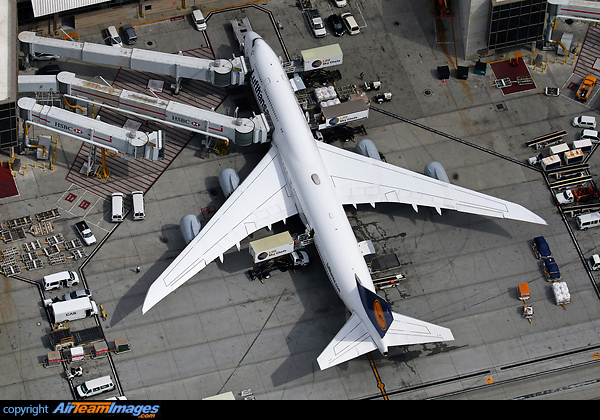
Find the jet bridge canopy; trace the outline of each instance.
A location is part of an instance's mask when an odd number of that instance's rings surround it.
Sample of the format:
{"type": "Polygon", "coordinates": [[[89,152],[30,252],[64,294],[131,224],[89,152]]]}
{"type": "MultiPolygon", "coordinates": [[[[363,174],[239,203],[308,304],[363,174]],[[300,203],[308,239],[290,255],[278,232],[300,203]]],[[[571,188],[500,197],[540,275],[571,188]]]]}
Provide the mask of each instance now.
{"type": "Polygon", "coordinates": [[[41,53],[54,54],[87,62],[121,67],[161,74],[169,75],[177,79],[184,78],[204,81],[217,86],[240,85],[245,83],[245,77],[247,69],[244,57],[235,57],[231,60],[222,59],[210,60],[176,54],[141,49],[120,47],[84,42],[78,42],[37,36],[34,32],[25,31],[18,34],[20,49],[26,54],[41,53]]]}
{"type": "Polygon", "coordinates": [[[92,100],[99,100],[113,107],[117,107],[135,114],[139,114],[159,120],[171,125],[177,125],[187,130],[196,132],[217,138],[230,140],[239,145],[244,146],[254,143],[263,143],[268,141],[269,126],[264,115],[260,114],[251,118],[241,118],[222,114],[175,101],[170,101],[131,91],[108,86],[78,78],[71,72],[61,72],[56,78],[58,83],[57,88],[62,94],[88,98],[92,100]]]}
{"type": "Polygon", "coordinates": [[[152,160],[158,160],[163,158],[164,140],[162,131],[160,130],[149,133],[122,128],[63,109],[51,106],[41,105],[31,98],[23,97],[18,100],[19,115],[26,123],[46,127],[52,131],[65,134],[121,154],[125,159],[135,159],[144,158],[152,160]]]}

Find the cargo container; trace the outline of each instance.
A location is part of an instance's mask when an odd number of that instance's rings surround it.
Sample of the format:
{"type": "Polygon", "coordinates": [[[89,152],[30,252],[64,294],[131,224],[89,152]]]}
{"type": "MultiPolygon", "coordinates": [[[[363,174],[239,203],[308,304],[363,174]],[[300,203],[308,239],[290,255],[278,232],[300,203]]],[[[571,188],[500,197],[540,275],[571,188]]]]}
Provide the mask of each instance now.
{"type": "Polygon", "coordinates": [[[561,161],[560,157],[556,155],[553,155],[542,159],[541,163],[542,169],[546,171],[557,168],[561,166],[561,161]]]}
{"type": "Polygon", "coordinates": [[[257,240],[250,243],[249,251],[255,263],[261,262],[287,254],[291,253],[294,249],[294,242],[288,231],[257,240]]]}
{"type": "Polygon", "coordinates": [[[574,150],[570,150],[565,152],[563,158],[564,156],[564,162],[568,165],[572,164],[581,163],[582,162],[584,158],[584,154],[582,150],[580,149],[576,149],[574,150]]]}

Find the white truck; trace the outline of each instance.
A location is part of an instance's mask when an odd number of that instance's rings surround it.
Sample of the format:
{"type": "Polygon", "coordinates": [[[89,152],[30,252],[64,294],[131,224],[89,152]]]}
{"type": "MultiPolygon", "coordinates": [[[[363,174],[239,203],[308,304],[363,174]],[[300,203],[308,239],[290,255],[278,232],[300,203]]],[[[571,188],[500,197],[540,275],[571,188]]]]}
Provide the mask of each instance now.
{"type": "Polygon", "coordinates": [[[282,256],[283,255],[291,253],[294,249],[294,241],[288,231],[279,234],[268,236],[268,237],[253,241],[250,244],[249,251],[253,259],[254,263],[258,263],[282,256]]]}
{"type": "Polygon", "coordinates": [[[330,45],[300,51],[303,62],[303,67],[304,71],[309,71],[332,66],[343,64],[343,53],[338,43],[330,45]]]}
{"type": "Polygon", "coordinates": [[[50,313],[54,324],[66,321],[72,321],[81,319],[98,314],[97,304],[88,297],[83,297],[66,301],[53,302],[50,298],[44,301],[45,306],[50,308],[50,313]]]}

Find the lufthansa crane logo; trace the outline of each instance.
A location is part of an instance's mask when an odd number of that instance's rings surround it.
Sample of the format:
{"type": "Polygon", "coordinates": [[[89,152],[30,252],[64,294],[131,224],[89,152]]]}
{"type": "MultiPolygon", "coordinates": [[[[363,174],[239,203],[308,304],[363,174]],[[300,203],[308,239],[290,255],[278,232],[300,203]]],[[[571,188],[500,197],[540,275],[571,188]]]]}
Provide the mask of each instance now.
{"type": "Polygon", "coordinates": [[[379,300],[377,298],[374,302],[373,307],[373,311],[377,322],[380,328],[385,331],[387,328],[387,323],[383,309],[381,304],[379,300]]]}

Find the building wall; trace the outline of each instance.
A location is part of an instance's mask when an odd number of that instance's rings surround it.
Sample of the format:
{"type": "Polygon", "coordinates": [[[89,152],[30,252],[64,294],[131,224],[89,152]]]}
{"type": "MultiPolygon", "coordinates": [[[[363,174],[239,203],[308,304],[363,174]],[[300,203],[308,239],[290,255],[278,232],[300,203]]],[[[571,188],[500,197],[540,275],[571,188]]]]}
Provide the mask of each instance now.
{"type": "Polygon", "coordinates": [[[480,51],[487,49],[488,26],[491,7],[491,0],[459,0],[459,13],[463,37],[464,53],[465,60],[471,60],[476,59],[481,55],[480,51]]]}

